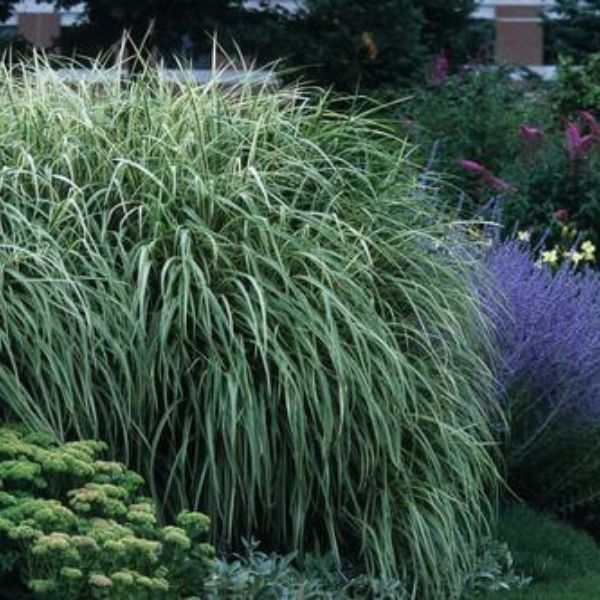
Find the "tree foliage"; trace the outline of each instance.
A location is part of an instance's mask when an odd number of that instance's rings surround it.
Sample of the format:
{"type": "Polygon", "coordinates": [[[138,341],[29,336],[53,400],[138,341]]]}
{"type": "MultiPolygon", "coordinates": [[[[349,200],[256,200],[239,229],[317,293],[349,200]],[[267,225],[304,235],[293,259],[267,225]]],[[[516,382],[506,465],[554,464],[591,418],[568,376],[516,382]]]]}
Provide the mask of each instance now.
{"type": "Polygon", "coordinates": [[[283,56],[293,64],[309,67],[309,76],[323,84],[332,84],[341,89],[352,89],[359,84],[367,88],[393,84],[409,78],[421,77],[426,74],[430,55],[445,52],[452,58],[463,60],[467,53],[469,21],[475,3],[471,0],[385,0],[375,3],[364,0],[306,0],[305,10],[286,19],[279,34],[283,39],[283,44],[273,40],[278,36],[263,36],[257,51],[271,53],[270,57],[283,56]]]}
{"type": "Polygon", "coordinates": [[[549,35],[549,51],[552,56],[563,55],[571,57],[577,62],[584,60],[590,53],[596,52],[600,46],[600,0],[590,0],[584,3],[573,0],[558,0],[552,12],[558,19],[547,19],[546,24],[549,35]]]}
{"type": "MultiPolygon", "coordinates": [[[[163,52],[178,52],[187,45],[191,51],[201,52],[209,45],[209,38],[206,34],[231,25],[240,15],[242,0],[86,0],[86,18],[80,25],[65,32],[60,44],[64,49],[93,54],[106,49],[119,40],[124,29],[128,31],[133,39],[138,42],[145,40],[163,52]]],[[[0,0],[0,17],[9,15],[14,8],[17,0],[0,0]]],[[[82,3],[78,0],[52,0],[56,8],[71,8],[82,3]]]]}
{"type": "MultiPolygon", "coordinates": [[[[108,48],[120,39],[123,30],[128,30],[133,39],[161,52],[165,56],[182,53],[198,57],[210,48],[210,34],[217,32],[221,43],[228,49],[234,49],[233,39],[249,56],[265,61],[283,59],[287,64],[303,67],[310,79],[343,89],[352,89],[358,84],[370,88],[424,75],[428,66],[427,56],[444,51],[453,59],[463,60],[468,53],[469,19],[474,7],[474,0],[384,0],[374,3],[367,0],[304,0],[299,11],[285,11],[273,0],[263,0],[263,11],[249,10],[241,0],[88,0],[86,20],[77,27],[65,31],[60,44],[63,50],[94,55],[108,48]]],[[[0,15],[8,15],[16,0],[0,0],[0,15]]],[[[55,0],[56,7],[69,8],[79,4],[79,0],[55,0]]]]}

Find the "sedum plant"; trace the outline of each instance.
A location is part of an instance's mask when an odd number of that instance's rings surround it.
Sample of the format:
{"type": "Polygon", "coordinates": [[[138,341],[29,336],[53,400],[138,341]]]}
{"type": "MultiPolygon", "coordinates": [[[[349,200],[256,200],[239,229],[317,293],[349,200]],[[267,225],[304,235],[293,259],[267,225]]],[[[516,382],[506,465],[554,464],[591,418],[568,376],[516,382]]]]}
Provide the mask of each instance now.
{"type": "Polygon", "coordinates": [[[101,442],[89,441],[54,444],[45,436],[3,427],[0,431],[0,589],[10,597],[20,597],[28,590],[34,598],[59,598],[63,599],[102,598],[128,599],[177,598],[200,594],[212,570],[214,550],[206,541],[209,525],[208,518],[200,513],[182,512],[177,519],[177,525],[162,527],[157,523],[155,504],[140,495],[144,479],[118,463],[99,460],[98,456],[105,446],[101,442]]]}
{"type": "Polygon", "coordinates": [[[273,90],[250,79],[225,88],[217,76],[204,87],[184,78],[176,85],[150,69],[126,80],[121,63],[111,72],[92,71],[85,81],[70,82],[41,65],[0,71],[0,407],[3,412],[60,439],[71,436],[106,440],[115,455],[147,477],[153,494],[168,515],[188,506],[210,515],[215,541],[238,548],[254,534],[269,549],[302,554],[315,549],[366,567],[370,574],[407,581],[426,597],[451,597],[474,558],[472,549],[486,527],[496,476],[487,416],[494,405],[487,325],[470,282],[471,264],[446,242],[454,223],[431,203],[409,159],[407,145],[365,114],[340,114],[322,92],[295,87],[273,90]]]}

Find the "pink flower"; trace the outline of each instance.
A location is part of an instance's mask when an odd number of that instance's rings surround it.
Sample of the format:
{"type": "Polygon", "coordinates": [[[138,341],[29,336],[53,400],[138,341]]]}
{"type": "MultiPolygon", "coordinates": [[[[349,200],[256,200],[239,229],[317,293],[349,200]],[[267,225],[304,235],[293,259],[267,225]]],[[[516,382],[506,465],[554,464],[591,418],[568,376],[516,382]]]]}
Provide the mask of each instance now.
{"type": "Polygon", "coordinates": [[[533,146],[538,144],[542,141],[543,135],[542,131],[535,127],[526,124],[522,124],[519,130],[519,134],[522,140],[529,144],[533,146]]]}
{"type": "Polygon", "coordinates": [[[600,127],[596,119],[592,113],[584,110],[579,113],[582,119],[586,122],[589,127],[592,136],[596,138],[600,137],[600,127]]]}
{"type": "Polygon", "coordinates": [[[449,70],[449,62],[447,58],[443,52],[436,57],[432,77],[432,81],[433,85],[438,87],[443,86],[446,82],[448,78],[449,70]]]}
{"type": "Polygon", "coordinates": [[[570,216],[569,210],[565,208],[561,208],[556,210],[553,214],[554,217],[557,221],[564,222],[568,221],[570,216]]]}
{"type": "Polygon", "coordinates": [[[514,187],[502,179],[493,175],[485,166],[478,162],[466,159],[459,160],[459,164],[465,169],[476,174],[480,175],[481,182],[486,183],[495,189],[513,192],[516,191],[514,187]]]}
{"type": "Polygon", "coordinates": [[[465,159],[459,161],[459,164],[465,169],[472,172],[477,173],[483,174],[487,172],[487,169],[481,164],[475,161],[465,159]]]}
{"type": "Polygon", "coordinates": [[[567,124],[565,132],[566,138],[566,147],[570,157],[574,161],[582,158],[587,152],[597,137],[593,134],[589,134],[582,136],[579,125],[571,122],[567,124]]]}
{"type": "Polygon", "coordinates": [[[485,177],[485,181],[490,184],[489,185],[495,189],[509,191],[515,191],[515,188],[508,183],[502,179],[492,175],[493,174],[489,174],[485,177]]]}

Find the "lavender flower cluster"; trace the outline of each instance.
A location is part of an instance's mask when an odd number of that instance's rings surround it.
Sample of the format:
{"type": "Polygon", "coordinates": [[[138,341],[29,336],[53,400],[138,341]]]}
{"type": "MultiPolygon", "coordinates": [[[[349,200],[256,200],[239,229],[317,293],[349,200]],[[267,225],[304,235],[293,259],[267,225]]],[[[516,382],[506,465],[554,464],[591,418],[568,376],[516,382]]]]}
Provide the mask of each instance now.
{"type": "Polygon", "coordinates": [[[505,392],[516,391],[544,407],[567,411],[571,414],[600,417],[600,274],[592,269],[576,270],[568,262],[557,268],[536,262],[529,244],[518,240],[510,240],[494,244],[487,254],[486,260],[494,281],[493,292],[485,291],[484,298],[498,333],[502,356],[500,379],[505,392]]]}

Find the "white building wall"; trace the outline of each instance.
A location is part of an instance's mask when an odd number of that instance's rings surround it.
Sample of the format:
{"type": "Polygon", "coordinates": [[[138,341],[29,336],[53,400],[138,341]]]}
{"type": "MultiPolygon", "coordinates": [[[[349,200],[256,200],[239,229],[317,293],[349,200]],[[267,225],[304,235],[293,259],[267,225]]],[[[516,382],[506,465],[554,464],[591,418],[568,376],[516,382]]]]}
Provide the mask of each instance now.
{"type": "Polygon", "coordinates": [[[508,6],[531,7],[538,7],[545,10],[552,8],[555,3],[554,0],[479,0],[474,16],[478,18],[491,19],[495,19],[495,10],[497,6],[508,6]]]}
{"type": "MultiPolygon", "coordinates": [[[[17,14],[22,13],[50,13],[55,12],[54,4],[50,2],[41,2],[39,3],[34,0],[22,0],[14,5],[13,11],[13,15],[6,23],[6,25],[17,25],[17,14]]],[[[60,10],[62,25],[67,26],[74,24],[77,20],[81,18],[84,12],[85,5],[83,2],[70,9],[60,10]]]]}

